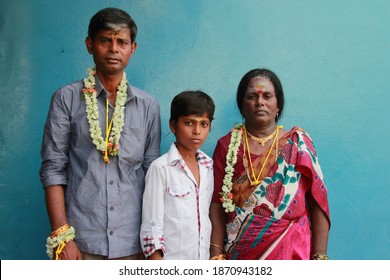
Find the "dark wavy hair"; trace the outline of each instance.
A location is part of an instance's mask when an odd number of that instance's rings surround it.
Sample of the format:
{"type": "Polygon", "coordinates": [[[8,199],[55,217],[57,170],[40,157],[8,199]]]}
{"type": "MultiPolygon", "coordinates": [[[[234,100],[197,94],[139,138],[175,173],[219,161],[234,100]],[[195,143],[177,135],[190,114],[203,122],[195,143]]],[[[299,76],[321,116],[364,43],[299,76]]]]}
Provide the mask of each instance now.
{"type": "Polygon", "coordinates": [[[278,121],[280,118],[283,111],[284,105],[284,94],[283,89],[281,83],[279,79],[275,73],[268,69],[262,68],[257,68],[251,70],[244,75],[241,80],[238,86],[237,93],[237,105],[242,115],[243,98],[244,99],[247,89],[248,85],[251,79],[258,76],[263,77],[271,81],[274,86],[278,109],[279,109],[278,114],[275,120],[278,121]]]}

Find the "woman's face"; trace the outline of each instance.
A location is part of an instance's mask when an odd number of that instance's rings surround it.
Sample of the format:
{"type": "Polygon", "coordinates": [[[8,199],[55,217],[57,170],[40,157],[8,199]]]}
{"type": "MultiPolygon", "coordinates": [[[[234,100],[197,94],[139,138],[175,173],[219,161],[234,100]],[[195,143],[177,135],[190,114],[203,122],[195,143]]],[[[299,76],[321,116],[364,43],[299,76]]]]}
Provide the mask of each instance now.
{"type": "Polygon", "coordinates": [[[278,111],[277,104],[277,100],[275,90],[273,83],[269,79],[260,76],[256,76],[251,79],[248,85],[246,92],[244,96],[242,110],[242,114],[245,119],[247,125],[254,127],[264,127],[270,125],[275,124],[275,119],[277,115],[278,111]]]}

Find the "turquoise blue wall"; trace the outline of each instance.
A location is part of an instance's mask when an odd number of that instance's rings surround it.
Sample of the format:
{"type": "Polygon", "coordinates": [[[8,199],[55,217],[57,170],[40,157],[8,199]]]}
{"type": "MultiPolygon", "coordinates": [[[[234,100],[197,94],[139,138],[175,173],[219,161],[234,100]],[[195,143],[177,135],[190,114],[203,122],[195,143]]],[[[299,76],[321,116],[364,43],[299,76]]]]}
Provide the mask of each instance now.
{"type": "Polygon", "coordinates": [[[162,152],[166,151],[173,138],[168,129],[169,107],[171,99],[181,90],[197,88],[208,92],[215,100],[217,108],[212,131],[203,149],[211,155],[218,138],[228,132],[233,123],[241,121],[235,102],[235,90],[242,75],[254,67],[267,67],[279,74],[285,89],[286,105],[281,123],[287,128],[297,125],[307,129],[314,140],[328,185],[332,224],[329,243],[329,255],[336,260],[353,259],[390,259],[390,174],[389,130],[390,118],[390,58],[390,2],[386,0],[299,0],[295,1],[235,0],[208,0],[196,1],[174,0],[116,1],[0,0],[0,187],[0,259],[46,259],[45,243],[50,230],[44,202],[44,194],[38,178],[41,137],[51,94],[60,86],[84,77],[85,69],[93,63],[84,46],[84,39],[90,17],[100,8],[114,6],[126,9],[135,19],[139,27],[138,48],[127,70],[130,82],[154,94],[161,104],[163,128],[162,152]]]}

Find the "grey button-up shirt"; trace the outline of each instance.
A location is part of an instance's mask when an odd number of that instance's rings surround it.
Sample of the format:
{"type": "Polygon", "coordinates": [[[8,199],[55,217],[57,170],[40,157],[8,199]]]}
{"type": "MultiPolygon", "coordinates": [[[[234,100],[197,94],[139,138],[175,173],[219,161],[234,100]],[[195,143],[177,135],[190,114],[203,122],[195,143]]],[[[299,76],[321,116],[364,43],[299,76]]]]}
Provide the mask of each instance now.
{"type": "MultiPolygon", "coordinates": [[[[110,157],[110,165],[104,162],[102,153],[98,151],[92,142],[85,110],[85,103],[81,98],[81,91],[83,87],[83,81],[79,81],[61,88],[53,94],[47,120],[45,126],[41,153],[43,162],[40,171],[40,177],[44,188],[54,185],[66,185],[65,194],[68,223],[75,228],[75,241],[81,251],[115,258],[135,254],[141,252],[140,240],[139,236],[141,221],[142,199],[144,188],[145,174],[152,161],[160,155],[161,126],[160,109],[156,100],[149,94],[135,87],[128,85],[124,125],[119,145],[119,153],[117,157],[110,157]]],[[[96,76],[96,86],[99,109],[99,118],[101,129],[105,134],[105,109],[106,91],[96,76]]],[[[114,109],[110,107],[110,118],[114,109]]]]}

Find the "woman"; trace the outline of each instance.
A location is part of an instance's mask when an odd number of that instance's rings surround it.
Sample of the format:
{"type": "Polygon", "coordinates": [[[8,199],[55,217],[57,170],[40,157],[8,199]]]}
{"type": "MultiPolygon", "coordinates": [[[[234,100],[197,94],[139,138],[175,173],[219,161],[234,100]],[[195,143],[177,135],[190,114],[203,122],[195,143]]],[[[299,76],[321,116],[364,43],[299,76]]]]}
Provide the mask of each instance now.
{"type": "Polygon", "coordinates": [[[281,84],[276,74],[267,69],[252,69],[241,79],[237,92],[237,104],[245,122],[241,125],[236,126],[225,136],[218,140],[213,157],[214,161],[215,187],[210,213],[213,228],[211,239],[210,254],[212,259],[265,259],[271,260],[282,259],[327,259],[327,246],[330,224],[327,191],[314,146],[308,133],[301,128],[295,127],[288,132],[276,124],[284,108],[284,96],[281,84]]]}

